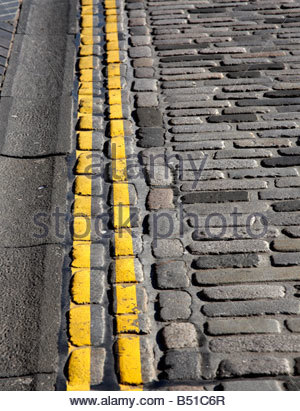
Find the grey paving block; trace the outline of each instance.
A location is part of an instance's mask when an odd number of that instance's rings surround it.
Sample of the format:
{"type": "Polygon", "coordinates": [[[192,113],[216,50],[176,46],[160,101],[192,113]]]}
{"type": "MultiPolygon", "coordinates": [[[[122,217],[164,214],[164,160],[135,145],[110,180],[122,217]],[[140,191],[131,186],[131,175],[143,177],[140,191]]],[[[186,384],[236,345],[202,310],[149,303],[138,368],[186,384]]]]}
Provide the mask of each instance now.
{"type": "Polygon", "coordinates": [[[249,301],[221,302],[205,304],[202,309],[204,314],[210,317],[220,317],[243,316],[255,315],[270,314],[299,314],[300,310],[300,306],[297,301],[289,300],[272,301],[264,300],[258,301],[249,301]]]}
{"type": "Polygon", "coordinates": [[[158,288],[163,289],[169,289],[184,288],[189,286],[190,282],[188,277],[186,273],[187,271],[187,267],[183,261],[173,260],[166,260],[168,261],[163,261],[159,263],[156,263],[155,267],[156,279],[158,288]]]}
{"type": "Polygon", "coordinates": [[[256,377],[259,375],[268,375],[273,376],[280,375],[284,375],[288,374],[292,372],[292,368],[291,363],[287,358],[279,358],[274,356],[270,356],[248,357],[243,356],[243,357],[230,358],[221,362],[218,369],[218,376],[222,378],[235,377],[247,375],[248,376],[254,375],[256,377]]]}
{"type": "Polygon", "coordinates": [[[224,391],[280,391],[283,389],[281,384],[280,381],[270,380],[260,380],[262,379],[255,380],[251,379],[253,380],[230,381],[224,382],[222,384],[224,391]]]}
{"type": "Polygon", "coordinates": [[[296,335],[282,335],[268,336],[264,335],[264,336],[259,335],[259,336],[254,335],[252,336],[237,336],[217,337],[213,339],[210,343],[210,347],[213,352],[223,352],[227,353],[238,352],[299,352],[300,336],[296,335]]]}
{"type": "Polygon", "coordinates": [[[219,335],[242,334],[254,334],[277,333],[281,333],[281,326],[278,320],[273,319],[261,318],[257,317],[245,318],[239,318],[235,317],[228,319],[220,319],[216,318],[208,320],[207,325],[207,330],[208,334],[213,335],[219,335]]]}
{"type": "Polygon", "coordinates": [[[264,200],[268,199],[273,200],[278,200],[283,199],[281,200],[290,199],[295,199],[300,197],[300,189],[298,188],[278,188],[280,189],[268,190],[267,190],[259,192],[259,198],[264,200]]]}
{"type": "Polygon", "coordinates": [[[260,257],[256,254],[228,254],[226,255],[221,255],[203,256],[194,261],[195,267],[199,269],[225,268],[229,268],[230,267],[234,268],[251,267],[257,267],[260,262],[260,257]]]}
{"type": "Polygon", "coordinates": [[[181,291],[164,291],[159,293],[159,298],[160,316],[163,321],[178,320],[186,320],[190,317],[191,313],[190,307],[192,302],[191,297],[187,292],[181,291]]]}
{"type": "Polygon", "coordinates": [[[155,108],[149,108],[139,108],[136,110],[137,118],[138,125],[141,127],[160,127],[162,124],[162,115],[159,109],[155,108]]]}
{"type": "Polygon", "coordinates": [[[286,212],[291,211],[300,211],[300,200],[293,200],[289,201],[283,201],[271,204],[274,210],[279,212],[282,211],[286,212]]]}
{"type": "Polygon", "coordinates": [[[300,253],[298,252],[291,252],[287,253],[279,253],[272,255],[271,259],[272,259],[273,264],[276,266],[289,266],[296,265],[300,264],[300,253]]]}
{"type": "Polygon", "coordinates": [[[154,256],[157,258],[174,258],[182,256],[184,251],[182,243],[179,239],[156,239],[158,240],[154,242],[152,247],[154,256]]]}
{"type": "Polygon", "coordinates": [[[285,229],[284,227],[283,233],[289,236],[289,237],[296,238],[300,238],[300,227],[286,227],[285,229]]]}
{"type": "Polygon", "coordinates": [[[162,332],[163,336],[164,343],[167,349],[190,348],[198,346],[198,338],[196,330],[194,325],[190,323],[172,323],[164,327],[162,332]]]}
{"type": "Polygon", "coordinates": [[[201,369],[201,358],[199,353],[192,351],[181,350],[179,351],[168,351],[164,358],[165,363],[167,367],[167,374],[169,380],[196,380],[200,379],[202,374],[201,369]]]}
{"type": "Polygon", "coordinates": [[[182,198],[182,202],[185,204],[201,203],[205,202],[206,203],[220,203],[236,201],[249,201],[249,192],[240,190],[238,191],[211,192],[193,193],[184,195],[182,198]]]}
{"type": "Polygon", "coordinates": [[[231,270],[233,269],[214,270],[203,272],[200,271],[196,273],[195,278],[196,283],[200,285],[200,286],[205,285],[231,284],[246,283],[273,281],[283,281],[298,280],[298,267],[290,267],[287,271],[285,268],[271,267],[258,267],[254,269],[250,268],[231,270]]]}
{"type": "Polygon", "coordinates": [[[285,296],[285,288],[281,286],[273,285],[255,285],[238,285],[218,287],[213,287],[209,289],[205,289],[203,292],[203,295],[210,300],[248,300],[264,298],[271,298],[269,299],[281,298],[285,296]]]}
{"type": "MultiPolygon", "coordinates": [[[[159,147],[164,145],[164,129],[160,127],[143,127],[138,130],[138,136],[140,140],[138,144],[142,147],[159,147]]],[[[145,122],[146,124],[146,120],[145,118],[145,122]]]]}
{"type": "Polygon", "coordinates": [[[261,240],[254,239],[252,240],[233,240],[229,242],[227,241],[200,241],[189,245],[189,251],[193,254],[221,254],[236,253],[267,252],[269,249],[268,242],[261,240]]]}

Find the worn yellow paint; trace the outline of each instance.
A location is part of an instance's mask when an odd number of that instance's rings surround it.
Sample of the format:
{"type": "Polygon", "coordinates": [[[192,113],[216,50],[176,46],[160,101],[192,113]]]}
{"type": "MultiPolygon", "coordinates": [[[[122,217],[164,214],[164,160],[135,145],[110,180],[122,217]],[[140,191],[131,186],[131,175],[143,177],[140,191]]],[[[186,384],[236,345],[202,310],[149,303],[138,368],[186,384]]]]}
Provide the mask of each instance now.
{"type": "Polygon", "coordinates": [[[108,50],[106,51],[114,51],[118,50],[118,41],[109,41],[111,42],[107,43],[106,49],[108,50]]]}
{"type": "Polygon", "coordinates": [[[115,104],[110,106],[110,118],[113,119],[118,119],[122,118],[122,105],[115,104]]]}
{"type": "Polygon", "coordinates": [[[126,205],[130,205],[130,199],[129,194],[128,183],[127,182],[125,183],[114,183],[113,186],[113,196],[114,204],[115,206],[126,205]]]}
{"type": "Polygon", "coordinates": [[[116,76],[112,76],[114,77],[108,77],[108,89],[121,89],[121,81],[120,77],[116,76]]]}
{"type": "MultiPolygon", "coordinates": [[[[69,345],[68,378],[67,391],[90,390],[91,364],[91,341],[90,271],[91,261],[91,209],[92,181],[89,176],[77,175],[75,181],[74,189],[75,193],[73,208],[73,236],[72,259],[71,267],[73,275],[71,286],[71,297],[68,328],[70,340],[69,345]],[[76,346],[83,347],[78,350],[76,346]]],[[[91,155],[93,136],[93,69],[94,65],[93,52],[94,45],[93,28],[93,0],[81,0],[81,37],[79,67],[80,74],[78,92],[78,125],[80,130],[77,134],[77,147],[81,150],[90,150],[85,152],[76,151],[77,162],[75,170],[76,174],[92,174],[92,160],[91,155]]]]}
{"type": "Polygon", "coordinates": [[[90,302],[90,273],[89,269],[84,269],[74,273],[72,280],[71,291],[72,299],[75,303],[80,304],[89,304],[90,302]]]}
{"type": "Polygon", "coordinates": [[[93,27],[93,16],[91,15],[82,15],[81,18],[81,25],[83,28],[92,27],[93,27]]]}
{"type": "Polygon", "coordinates": [[[89,268],[90,266],[90,260],[91,246],[90,242],[84,241],[86,242],[74,241],[73,240],[72,259],[72,266],[76,268],[89,268]]]}
{"type": "Polygon", "coordinates": [[[80,56],[88,56],[93,55],[94,46],[92,45],[81,45],[79,53],[80,56]]]}
{"type": "Polygon", "coordinates": [[[77,135],[77,140],[78,148],[81,150],[91,150],[92,148],[92,140],[93,136],[92,131],[80,131],[77,135]]]}
{"type": "Polygon", "coordinates": [[[91,177],[82,175],[77,175],[75,181],[75,194],[82,195],[86,195],[91,196],[92,192],[92,181],[91,177]]]}
{"type": "Polygon", "coordinates": [[[80,305],[71,309],[69,312],[69,332],[71,343],[76,346],[87,346],[91,345],[91,334],[90,336],[91,325],[90,320],[91,316],[91,312],[90,305],[80,305]]]}
{"type": "Polygon", "coordinates": [[[137,335],[126,335],[122,334],[118,336],[118,354],[119,358],[120,380],[121,384],[126,384],[141,385],[143,382],[142,377],[140,357],[140,337],[137,335]]]}
{"type": "Polygon", "coordinates": [[[137,313],[139,312],[136,293],[136,286],[135,284],[131,285],[125,284],[117,284],[116,287],[116,297],[117,305],[116,314],[132,314],[137,313]]]}
{"type": "Polygon", "coordinates": [[[113,22],[109,23],[107,23],[105,27],[106,34],[107,33],[117,33],[118,31],[117,24],[113,22]]]}
{"type": "Polygon", "coordinates": [[[89,35],[82,35],[81,33],[80,40],[81,38],[81,43],[85,45],[90,45],[95,43],[94,37],[89,35]]]}
{"type": "Polygon", "coordinates": [[[91,69],[85,69],[80,71],[79,78],[80,82],[92,82],[93,80],[93,70],[91,69]]]}
{"type": "Polygon", "coordinates": [[[124,142],[124,138],[120,136],[112,138],[111,143],[111,157],[113,160],[118,159],[126,159],[126,152],[124,142]]]}
{"type": "Polygon", "coordinates": [[[136,282],[135,271],[134,261],[134,257],[126,257],[124,258],[117,258],[115,261],[115,274],[116,278],[115,280],[117,284],[120,283],[134,283],[136,282]]]}
{"type": "Polygon", "coordinates": [[[82,82],[84,83],[80,83],[79,86],[78,93],[80,99],[83,96],[92,96],[93,92],[93,83],[91,82],[82,82]]]}
{"type": "Polygon", "coordinates": [[[120,58],[117,16],[118,12],[115,0],[105,0],[106,18],[106,30],[107,51],[109,104],[112,165],[113,193],[115,238],[115,265],[117,329],[118,338],[117,342],[120,385],[120,390],[142,390],[142,379],[140,351],[140,343],[138,317],[138,306],[136,294],[136,283],[134,257],[133,243],[130,220],[130,202],[127,175],[127,164],[126,157],[124,125],[122,107],[120,64],[120,58]],[[131,335],[126,333],[136,333],[131,335]]]}
{"type": "Polygon", "coordinates": [[[85,152],[80,154],[77,160],[76,167],[76,174],[92,174],[92,153],[91,151],[87,151],[85,152]]]}
{"type": "Polygon", "coordinates": [[[119,182],[122,181],[127,181],[127,174],[126,159],[116,159],[112,161],[112,175],[113,181],[119,182]]]}
{"type": "Polygon", "coordinates": [[[73,214],[78,216],[81,215],[86,216],[90,216],[91,214],[91,197],[89,196],[85,196],[75,195],[73,207],[73,214]]]}
{"type": "Polygon", "coordinates": [[[138,314],[134,313],[136,314],[129,314],[117,315],[116,318],[117,332],[118,334],[125,333],[139,333],[139,321],[138,314]]]}
{"type": "Polygon", "coordinates": [[[109,23],[113,22],[117,23],[118,19],[117,14],[106,14],[106,22],[109,23]]]}
{"type": "Polygon", "coordinates": [[[120,229],[115,232],[115,255],[118,256],[127,256],[132,255],[134,254],[133,249],[132,237],[131,232],[129,229],[120,229]]]}
{"type": "Polygon", "coordinates": [[[89,15],[93,15],[95,12],[94,7],[92,5],[88,5],[86,6],[82,6],[81,10],[81,14],[82,16],[89,15]]]}
{"type": "Polygon", "coordinates": [[[76,240],[86,241],[90,241],[91,237],[91,220],[90,216],[76,216],[75,218],[74,216],[73,231],[74,231],[73,235],[73,239],[76,240]]]}
{"type": "Polygon", "coordinates": [[[116,205],[113,207],[114,211],[114,228],[123,228],[125,227],[130,228],[131,224],[130,223],[130,208],[129,206],[119,205],[120,206],[116,205]]]}
{"type": "Polygon", "coordinates": [[[111,120],[110,123],[110,136],[113,137],[120,136],[124,136],[124,124],[123,120],[117,119],[115,120],[111,120]]]}
{"type": "Polygon", "coordinates": [[[79,113],[82,114],[93,114],[93,96],[91,95],[83,95],[79,97],[79,113]]]}
{"type": "Polygon", "coordinates": [[[81,31],[81,37],[84,36],[89,36],[93,37],[94,32],[93,27],[89,27],[83,28],[82,26],[81,31]]]}
{"type": "Polygon", "coordinates": [[[69,359],[68,366],[68,376],[67,391],[90,391],[90,376],[91,354],[91,350],[90,346],[85,348],[81,348],[75,349],[71,352],[69,359]]]}
{"type": "Polygon", "coordinates": [[[118,34],[117,32],[114,32],[110,33],[106,33],[106,42],[108,43],[112,41],[114,41],[112,42],[118,41],[118,34]]]}
{"type": "Polygon", "coordinates": [[[93,56],[85,56],[79,59],[79,69],[89,69],[94,68],[94,60],[93,56]]]}
{"type": "Polygon", "coordinates": [[[120,62],[119,51],[117,50],[108,50],[107,53],[107,62],[110,63],[116,63],[120,62]]]}
{"type": "Polygon", "coordinates": [[[111,90],[109,93],[109,104],[112,105],[122,105],[122,93],[120,89],[114,89],[116,90],[111,90]]]}

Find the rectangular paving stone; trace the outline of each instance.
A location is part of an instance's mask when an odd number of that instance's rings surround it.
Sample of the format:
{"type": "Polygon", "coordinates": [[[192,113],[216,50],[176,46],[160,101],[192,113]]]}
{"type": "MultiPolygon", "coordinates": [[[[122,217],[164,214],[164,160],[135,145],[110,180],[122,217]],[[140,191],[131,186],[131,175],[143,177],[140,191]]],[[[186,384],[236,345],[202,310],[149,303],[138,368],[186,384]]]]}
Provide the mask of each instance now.
{"type": "Polygon", "coordinates": [[[250,379],[252,380],[230,381],[222,382],[222,386],[225,392],[226,391],[280,391],[283,389],[280,381],[270,380],[256,380],[250,379]]]}
{"type": "Polygon", "coordinates": [[[139,108],[136,110],[137,118],[138,125],[141,127],[158,127],[162,126],[162,115],[159,109],[147,107],[148,108],[139,108]]]}
{"type": "Polygon", "coordinates": [[[189,251],[193,254],[221,254],[236,253],[267,252],[269,249],[268,242],[261,240],[254,239],[252,240],[243,240],[221,241],[200,241],[189,245],[189,251]]]}
{"type": "Polygon", "coordinates": [[[203,182],[195,172],[194,177],[194,181],[182,184],[181,189],[183,191],[205,191],[209,190],[213,191],[234,190],[239,190],[260,189],[268,187],[268,182],[260,180],[256,181],[244,181],[236,179],[237,180],[230,180],[207,182],[203,182]]]}
{"type": "Polygon", "coordinates": [[[300,263],[300,253],[298,252],[289,252],[287,253],[279,253],[272,255],[271,259],[273,264],[276,266],[288,266],[299,265],[300,263]]]}
{"type": "Polygon", "coordinates": [[[284,201],[271,204],[274,210],[275,211],[280,212],[299,211],[300,211],[300,200],[293,200],[291,201],[284,201]]]}
{"type": "Polygon", "coordinates": [[[275,186],[279,188],[300,187],[300,178],[298,177],[283,177],[275,180],[275,186]]]}
{"type": "Polygon", "coordinates": [[[240,336],[217,337],[213,339],[210,343],[210,347],[213,352],[223,352],[227,353],[238,352],[299,352],[300,348],[300,336],[290,335],[278,335],[274,336],[240,336]]]}
{"type": "Polygon", "coordinates": [[[300,189],[298,188],[283,188],[281,189],[267,190],[259,192],[259,198],[264,200],[268,199],[272,200],[281,199],[293,199],[300,198],[300,189]]]}
{"type": "Polygon", "coordinates": [[[182,201],[184,204],[203,203],[203,202],[208,203],[215,203],[237,201],[249,201],[249,192],[240,190],[242,191],[237,191],[211,192],[193,193],[187,194],[182,197],[182,201]]]}
{"type": "Polygon", "coordinates": [[[180,350],[180,351],[173,350],[167,352],[164,358],[164,361],[167,367],[167,375],[169,380],[182,380],[186,381],[191,380],[199,380],[201,377],[201,357],[199,353],[194,351],[180,350]]]}
{"type": "Polygon", "coordinates": [[[294,168],[285,168],[280,169],[276,168],[270,169],[257,168],[257,169],[235,170],[230,170],[229,173],[229,177],[234,179],[239,178],[237,179],[244,178],[249,178],[254,177],[252,178],[261,177],[272,177],[283,176],[281,177],[290,176],[298,176],[298,171],[294,168]]]}
{"type": "Polygon", "coordinates": [[[273,356],[266,356],[248,357],[244,355],[242,356],[236,356],[222,361],[219,366],[218,371],[218,375],[222,378],[246,376],[253,376],[268,375],[272,376],[275,375],[284,375],[292,373],[292,366],[291,362],[286,358],[281,358],[273,356]]]}
{"type": "Polygon", "coordinates": [[[277,333],[281,333],[281,326],[279,320],[253,317],[251,318],[209,319],[207,323],[207,331],[209,335],[219,335],[242,334],[256,334],[277,333]]]}
{"type": "Polygon", "coordinates": [[[285,239],[282,238],[278,239],[277,239],[272,242],[272,248],[277,251],[300,251],[300,240],[296,239],[284,238],[285,239]]]}
{"type": "Polygon", "coordinates": [[[158,288],[163,289],[169,289],[184,288],[189,286],[189,280],[187,274],[186,275],[187,267],[183,261],[171,260],[163,261],[155,265],[156,280],[157,282],[158,288]]]}
{"type": "Polygon", "coordinates": [[[299,269],[296,267],[283,268],[273,267],[260,267],[262,268],[248,269],[234,269],[236,270],[229,269],[221,270],[202,271],[195,273],[195,280],[197,284],[202,285],[229,284],[242,283],[262,282],[273,281],[294,281],[299,279],[299,269]]]}
{"type": "Polygon", "coordinates": [[[264,159],[262,162],[262,166],[267,167],[287,167],[289,166],[300,165],[300,156],[285,156],[283,157],[277,157],[269,159],[264,159]]]}
{"type": "Polygon", "coordinates": [[[226,254],[224,255],[219,255],[203,256],[194,261],[194,264],[197,269],[228,268],[230,267],[234,268],[239,268],[246,267],[244,268],[253,267],[257,267],[260,263],[260,257],[256,254],[226,254]]]}
{"type": "Polygon", "coordinates": [[[208,118],[208,122],[214,123],[225,122],[236,123],[248,121],[250,122],[255,121],[257,120],[257,116],[253,114],[239,114],[231,115],[230,114],[226,115],[212,116],[208,118]]]}
{"type": "Polygon", "coordinates": [[[237,285],[218,287],[213,287],[204,289],[203,294],[207,299],[215,301],[222,300],[250,300],[264,298],[268,298],[272,299],[281,298],[285,296],[285,288],[281,286],[273,285],[255,285],[237,285]]]}
{"type": "Polygon", "coordinates": [[[247,301],[223,302],[205,304],[202,308],[202,312],[206,315],[210,317],[219,317],[226,316],[224,317],[239,316],[259,315],[266,314],[300,314],[300,305],[299,301],[282,299],[279,301],[262,300],[258,301],[247,301]]]}
{"type": "Polygon", "coordinates": [[[226,158],[256,158],[271,157],[272,155],[272,151],[263,149],[254,149],[248,148],[250,149],[244,149],[226,150],[218,151],[215,156],[215,158],[225,159],[226,158]]]}
{"type": "Polygon", "coordinates": [[[183,291],[166,291],[160,292],[158,297],[160,310],[160,316],[163,321],[178,320],[186,320],[190,317],[191,313],[190,307],[192,302],[191,297],[188,293],[183,291]]]}

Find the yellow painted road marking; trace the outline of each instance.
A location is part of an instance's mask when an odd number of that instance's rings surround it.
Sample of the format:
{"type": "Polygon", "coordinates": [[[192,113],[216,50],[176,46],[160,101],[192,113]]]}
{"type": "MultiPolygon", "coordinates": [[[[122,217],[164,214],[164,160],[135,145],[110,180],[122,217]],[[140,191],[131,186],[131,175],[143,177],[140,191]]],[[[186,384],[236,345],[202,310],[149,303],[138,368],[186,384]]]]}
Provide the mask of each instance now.
{"type": "MultiPolygon", "coordinates": [[[[72,297],[69,314],[69,334],[70,338],[69,351],[67,391],[90,390],[91,378],[91,309],[90,302],[91,260],[91,238],[89,228],[91,224],[92,179],[87,174],[93,174],[91,157],[93,136],[93,102],[94,38],[94,4],[94,0],[81,0],[81,39],[79,65],[78,115],[77,152],[76,175],[74,188],[75,194],[73,209],[74,227],[71,270],[73,275],[71,289],[72,297]]],[[[107,87],[109,95],[109,109],[112,164],[115,258],[115,281],[117,340],[117,358],[119,370],[120,390],[143,390],[140,347],[139,312],[137,298],[134,249],[130,220],[130,202],[128,182],[124,126],[122,104],[120,65],[120,53],[118,35],[118,10],[115,0],[105,0],[106,23],[105,27],[108,76],[107,87]]]]}
{"type": "Polygon", "coordinates": [[[142,379],[140,345],[138,317],[138,306],[136,292],[136,282],[134,259],[134,251],[130,220],[130,202],[127,175],[127,168],[125,138],[122,105],[120,68],[120,55],[118,35],[118,12],[115,0],[105,0],[106,20],[105,33],[106,31],[108,73],[108,91],[110,110],[110,129],[112,160],[113,197],[114,208],[115,248],[116,301],[117,349],[120,384],[120,390],[142,390],[142,379]]]}
{"type": "MultiPolygon", "coordinates": [[[[87,170],[92,171],[91,151],[81,152],[77,150],[76,155],[77,160],[76,167],[76,175],[74,188],[75,192],[73,210],[74,222],[73,227],[72,270],[73,276],[71,290],[72,301],[70,303],[69,320],[68,329],[70,338],[69,349],[68,374],[67,391],[90,391],[91,371],[91,308],[90,304],[91,250],[91,237],[90,239],[92,180],[87,176],[78,174],[87,174],[87,170]]],[[[79,66],[80,70],[78,96],[79,104],[78,119],[79,131],[77,135],[77,148],[81,150],[92,150],[93,116],[93,69],[94,65],[93,54],[93,0],[81,0],[82,7],[81,12],[81,21],[82,25],[79,66]]]]}

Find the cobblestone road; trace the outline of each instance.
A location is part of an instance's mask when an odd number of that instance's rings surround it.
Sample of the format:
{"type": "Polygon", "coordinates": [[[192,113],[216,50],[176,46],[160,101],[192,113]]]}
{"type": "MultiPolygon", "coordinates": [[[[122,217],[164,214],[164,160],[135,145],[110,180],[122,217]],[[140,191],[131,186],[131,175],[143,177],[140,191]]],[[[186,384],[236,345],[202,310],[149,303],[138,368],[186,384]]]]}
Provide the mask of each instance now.
{"type": "MultiPolygon", "coordinates": [[[[102,287],[112,290],[115,341],[114,350],[117,375],[125,390],[136,385],[145,389],[204,389],[227,390],[299,390],[300,336],[299,271],[300,255],[299,126],[300,88],[299,84],[300,6],[296,1],[237,1],[221,0],[199,1],[139,0],[94,2],[83,0],[80,56],[94,55],[91,67],[79,62],[80,94],[88,94],[84,70],[93,70],[93,107],[104,107],[107,117],[94,109],[92,123],[88,126],[84,101],[79,107],[79,150],[104,150],[109,167],[112,160],[127,162],[129,201],[120,205],[130,206],[132,250],[118,252],[120,231],[129,226],[117,221],[116,206],[120,188],[111,172],[107,181],[111,179],[113,196],[108,193],[108,204],[113,207],[115,235],[111,250],[112,263],[108,283],[102,287]],[[119,342],[126,338],[133,339],[139,335],[141,370],[141,377],[129,375],[123,368],[124,355],[128,362],[138,360],[119,342]],[[118,267],[124,259],[133,258],[136,277],[118,279],[118,267]],[[119,157],[101,136],[110,137],[120,148],[120,132],[124,138],[126,153],[119,157]],[[127,325],[138,308],[137,326],[127,325]],[[92,131],[93,142],[87,145],[86,130],[92,131]],[[129,307],[133,300],[131,286],[136,294],[135,308],[129,307]],[[108,90],[106,99],[100,91],[103,86],[108,90]],[[100,44],[104,46],[107,53],[103,59],[100,44]],[[120,298],[127,302],[127,309],[123,310],[120,298]],[[100,70],[108,77],[102,81],[100,70]]],[[[76,173],[82,175],[87,154],[79,153],[76,173]]],[[[101,345],[110,351],[114,340],[101,345]]],[[[106,309],[108,323],[112,313],[106,309]]],[[[76,194],[84,194],[81,185],[76,194]]]]}
{"type": "MultiPolygon", "coordinates": [[[[23,0],[16,36],[4,83],[0,105],[1,134],[0,183],[2,196],[0,211],[2,236],[0,278],[3,291],[1,318],[5,337],[1,346],[1,389],[116,390],[300,390],[300,176],[300,84],[300,6],[298,1],[196,0],[91,0],[69,1],[23,0]]],[[[11,8],[18,3],[2,3],[10,8],[2,23],[0,2],[0,53],[10,48],[5,36],[12,32],[11,8]]],[[[0,72],[6,63],[0,55],[0,72]]]]}
{"type": "MultiPolygon", "coordinates": [[[[142,137],[138,145],[163,154],[167,157],[175,154],[179,162],[171,166],[173,180],[163,180],[161,175],[150,182],[148,209],[153,219],[158,210],[171,210],[174,223],[184,217],[183,229],[180,233],[175,229],[167,239],[158,240],[153,247],[155,287],[157,291],[158,332],[162,357],[160,377],[173,381],[215,380],[214,387],[227,390],[259,389],[263,390],[298,389],[297,377],[300,346],[299,293],[299,185],[299,62],[298,58],[300,9],[298,2],[196,1],[152,1],[127,4],[132,46],[128,55],[143,58],[152,67],[135,68],[137,99],[137,117],[142,137]],[[151,85],[153,94],[144,95],[145,85],[144,77],[151,85]],[[145,126],[157,127],[158,132],[145,126]]],[[[142,59],[134,59],[133,66],[138,67],[142,59]]]]}

